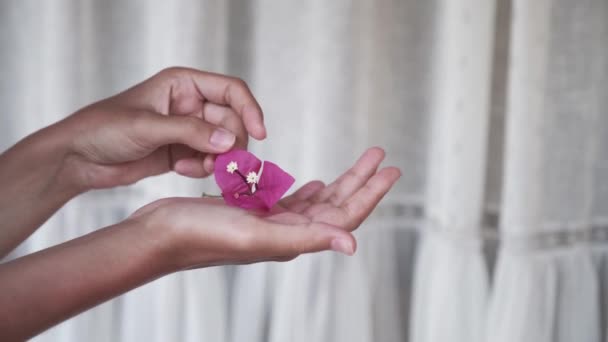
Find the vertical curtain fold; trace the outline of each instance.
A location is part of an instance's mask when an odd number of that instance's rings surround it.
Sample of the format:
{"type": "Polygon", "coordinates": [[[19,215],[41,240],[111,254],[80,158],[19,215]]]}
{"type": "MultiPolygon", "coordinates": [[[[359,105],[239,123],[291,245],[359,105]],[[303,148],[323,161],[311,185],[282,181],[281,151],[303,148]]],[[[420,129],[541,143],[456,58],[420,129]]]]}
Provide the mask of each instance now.
{"type": "Polygon", "coordinates": [[[602,97],[597,94],[598,87],[607,90],[598,77],[605,73],[606,56],[604,48],[598,48],[598,43],[606,38],[605,26],[606,7],[597,1],[582,1],[576,3],[557,1],[513,1],[512,23],[505,151],[505,162],[501,219],[501,245],[489,309],[489,319],[486,337],[488,341],[601,341],[600,296],[602,290],[598,278],[602,273],[595,265],[591,247],[593,214],[591,208],[596,186],[593,177],[594,164],[598,161],[598,128],[606,109],[598,105],[602,97]]]}
{"type": "Polygon", "coordinates": [[[410,339],[415,342],[440,341],[482,341],[482,336],[488,287],[487,272],[482,253],[481,230],[485,173],[486,145],[489,126],[490,78],[494,33],[495,3],[491,1],[481,3],[474,1],[443,1],[441,5],[441,17],[436,49],[433,120],[431,126],[430,175],[427,181],[428,199],[426,203],[427,224],[423,231],[422,241],[417,255],[410,339]]]}

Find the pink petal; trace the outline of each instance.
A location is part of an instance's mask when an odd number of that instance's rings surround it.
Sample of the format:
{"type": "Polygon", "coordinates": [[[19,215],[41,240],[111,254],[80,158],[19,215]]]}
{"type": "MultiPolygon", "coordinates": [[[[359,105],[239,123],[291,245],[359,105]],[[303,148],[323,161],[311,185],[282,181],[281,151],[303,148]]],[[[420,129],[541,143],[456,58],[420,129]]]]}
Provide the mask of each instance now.
{"type": "Polygon", "coordinates": [[[215,162],[214,173],[216,182],[222,191],[222,193],[231,194],[243,192],[246,192],[248,189],[247,185],[237,173],[229,173],[226,168],[231,161],[235,161],[238,165],[238,170],[241,174],[246,176],[248,172],[252,171],[257,172],[261,166],[261,161],[251,153],[243,150],[234,150],[218,155],[215,162]]]}
{"type": "Polygon", "coordinates": [[[294,183],[295,179],[275,164],[266,160],[264,163],[264,169],[259,181],[258,190],[255,195],[261,199],[268,209],[274,206],[294,183]]]}
{"type": "Polygon", "coordinates": [[[249,196],[250,189],[247,183],[236,172],[231,174],[226,169],[227,165],[233,161],[237,163],[239,172],[245,176],[252,171],[258,173],[262,164],[260,160],[252,154],[243,150],[234,150],[217,156],[214,171],[216,181],[222,192],[225,202],[230,205],[250,210],[268,210],[276,204],[285,193],[294,183],[295,179],[275,164],[267,161],[264,162],[264,168],[256,192],[249,196]]]}

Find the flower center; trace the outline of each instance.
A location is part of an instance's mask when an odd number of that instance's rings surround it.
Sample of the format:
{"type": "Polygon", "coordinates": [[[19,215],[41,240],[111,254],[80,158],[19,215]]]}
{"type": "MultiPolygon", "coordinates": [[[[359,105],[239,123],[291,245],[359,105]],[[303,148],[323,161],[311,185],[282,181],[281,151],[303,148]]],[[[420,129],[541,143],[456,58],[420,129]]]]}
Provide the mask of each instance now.
{"type": "Polygon", "coordinates": [[[229,173],[234,174],[236,173],[243,181],[246,185],[249,191],[246,193],[234,193],[234,198],[238,199],[242,195],[252,196],[258,189],[257,187],[260,179],[260,177],[263,171],[264,163],[262,162],[259,172],[250,171],[246,176],[241,173],[238,168],[238,164],[234,161],[232,161],[227,165],[226,170],[229,173]]]}

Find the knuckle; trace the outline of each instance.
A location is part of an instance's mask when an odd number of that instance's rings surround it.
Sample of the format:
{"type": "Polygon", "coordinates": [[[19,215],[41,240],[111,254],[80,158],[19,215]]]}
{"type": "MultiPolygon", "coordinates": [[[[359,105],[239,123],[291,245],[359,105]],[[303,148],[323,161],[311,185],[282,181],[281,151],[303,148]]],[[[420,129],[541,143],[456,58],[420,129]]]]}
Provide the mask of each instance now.
{"type": "Polygon", "coordinates": [[[354,169],[351,168],[347,170],[345,174],[346,178],[355,179],[361,178],[361,175],[357,173],[354,169]]]}
{"type": "Polygon", "coordinates": [[[181,117],[183,128],[185,131],[184,133],[191,136],[198,136],[210,133],[207,127],[202,120],[196,117],[192,116],[185,116],[181,117]]]}
{"type": "Polygon", "coordinates": [[[324,190],[318,192],[309,198],[309,202],[312,203],[317,203],[322,202],[324,197],[326,197],[327,190],[324,189],[324,190]]]}
{"type": "Polygon", "coordinates": [[[134,143],[142,148],[147,148],[151,143],[147,137],[149,137],[147,133],[149,129],[151,116],[155,114],[153,114],[143,111],[135,111],[129,115],[128,124],[130,128],[127,132],[131,132],[130,137],[134,143]]]}
{"type": "Polygon", "coordinates": [[[232,79],[232,84],[237,88],[243,89],[244,90],[248,89],[248,85],[247,84],[244,80],[240,78],[235,77],[233,78],[232,79]]]}
{"type": "Polygon", "coordinates": [[[371,197],[375,200],[377,197],[382,195],[378,188],[376,184],[371,182],[367,182],[362,188],[361,191],[363,191],[363,192],[371,195],[371,197]]]}
{"type": "Polygon", "coordinates": [[[167,214],[166,206],[170,204],[172,200],[171,198],[163,198],[150,203],[136,210],[135,212],[131,214],[131,217],[137,217],[145,215],[155,215],[155,219],[163,218],[167,214]]]}
{"type": "Polygon", "coordinates": [[[361,203],[354,201],[348,201],[345,205],[341,207],[344,214],[345,220],[345,227],[350,231],[356,230],[367,216],[369,214],[361,203]]]}
{"type": "Polygon", "coordinates": [[[360,206],[358,204],[351,200],[352,201],[348,201],[341,207],[346,217],[351,218],[356,217],[359,211],[358,207],[360,206]]]}
{"type": "Polygon", "coordinates": [[[156,74],[162,78],[171,78],[181,74],[188,69],[178,66],[173,66],[169,67],[166,67],[156,74]]]}
{"type": "Polygon", "coordinates": [[[156,74],[153,78],[157,80],[159,84],[172,85],[179,84],[179,80],[183,78],[185,74],[189,72],[188,68],[176,66],[172,66],[163,69],[156,74]]]}
{"type": "Polygon", "coordinates": [[[314,203],[321,203],[325,202],[334,194],[335,194],[337,188],[338,188],[335,183],[331,185],[318,192],[311,198],[311,202],[314,203]]]}
{"type": "Polygon", "coordinates": [[[245,92],[249,92],[247,83],[243,80],[239,78],[231,77],[229,82],[227,82],[224,91],[224,99],[226,103],[231,103],[234,95],[237,94],[245,92]]]}
{"type": "Polygon", "coordinates": [[[341,204],[342,200],[341,199],[342,197],[337,191],[333,193],[329,198],[330,203],[337,206],[341,204]]]}

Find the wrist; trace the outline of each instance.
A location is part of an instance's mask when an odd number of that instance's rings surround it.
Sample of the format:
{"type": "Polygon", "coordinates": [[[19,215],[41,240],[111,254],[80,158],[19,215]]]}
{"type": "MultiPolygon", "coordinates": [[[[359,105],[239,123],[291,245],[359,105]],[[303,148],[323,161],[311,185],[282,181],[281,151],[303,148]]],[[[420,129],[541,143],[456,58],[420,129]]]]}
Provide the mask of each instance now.
{"type": "Polygon", "coordinates": [[[45,200],[52,199],[53,202],[60,201],[66,201],[84,191],[74,180],[71,176],[67,160],[70,152],[69,145],[69,135],[64,132],[56,125],[51,125],[28,136],[0,155],[0,181],[4,183],[3,188],[5,194],[11,196],[16,195],[26,198],[45,200]]]}
{"type": "Polygon", "coordinates": [[[73,161],[78,158],[72,147],[72,143],[75,135],[69,127],[63,120],[34,134],[32,137],[40,152],[40,157],[45,169],[47,170],[45,179],[47,180],[46,190],[54,196],[70,199],[89,190],[86,186],[84,182],[80,181],[79,169],[73,161]]]}
{"type": "Polygon", "coordinates": [[[160,265],[166,273],[170,273],[182,270],[187,268],[182,257],[185,254],[182,234],[175,224],[171,224],[167,223],[165,211],[162,204],[168,199],[161,199],[142,207],[125,220],[125,224],[135,226],[139,231],[143,232],[142,236],[147,240],[147,248],[154,263],[160,265]]]}
{"type": "Polygon", "coordinates": [[[52,126],[28,136],[0,155],[0,186],[2,190],[0,197],[0,218],[4,223],[0,238],[0,257],[14,248],[41,225],[56,211],[72,198],[83,191],[75,185],[68,175],[66,165],[64,161],[69,149],[66,137],[55,133],[52,126]]]}
{"type": "Polygon", "coordinates": [[[181,270],[182,268],[179,262],[175,257],[175,238],[170,229],[164,229],[159,225],[153,223],[147,215],[131,217],[118,224],[118,225],[131,232],[130,234],[133,238],[124,241],[131,241],[128,246],[124,246],[125,249],[131,249],[136,248],[138,253],[143,259],[142,265],[146,265],[153,268],[152,273],[157,277],[163,276],[181,270]]]}
{"type": "MultiPolygon", "coordinates": [[[[204,267],[218,264],[212,258],[209,248],[208,249],[201,245],[200,237],[193,233],[193,229],[182,219],[189,214],[170,205],[176,201],[181,201],[177,198],[166,198],[151,203],[141,208],[133,214],[128,220],[133,220],[143,229],[148,232],[146,236],[155,237],[155,255],[159,257],[164,265],[172,272],[188,269],[204,267]]],[[[204,230],[202,226],[198,228],[204,230]]]]}

